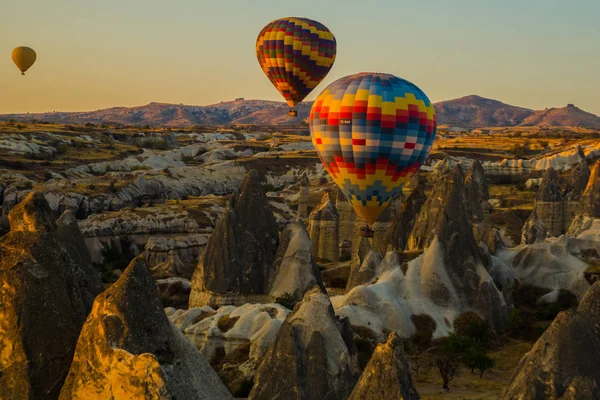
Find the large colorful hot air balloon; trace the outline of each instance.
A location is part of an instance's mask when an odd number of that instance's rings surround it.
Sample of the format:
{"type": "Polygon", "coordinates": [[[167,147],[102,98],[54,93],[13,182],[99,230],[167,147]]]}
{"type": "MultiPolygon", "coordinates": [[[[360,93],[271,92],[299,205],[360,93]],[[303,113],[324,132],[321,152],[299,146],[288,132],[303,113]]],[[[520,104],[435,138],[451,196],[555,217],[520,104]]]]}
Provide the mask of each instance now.
{"type": "Polygon", "coordinates": [[[392,198],[400,192],[403,184],[411,179],[425,161],[432,147],[435,138],[437,124],[433,105],[426,95],[415,85],[403,79],[388,74],[372,73],[362,73],[341,78],[330,85],[318,96],[312,107],[309,119],[312,141],[324,166],[351,203],[358,215],[372,225],[392,198]]]}
{"type": "Polygon", "coordinates": [[[259,63],[264,72],[289,104],[291,116],[298,116],[294,108],[300,102],[320,83],[330,70],[335,60],[336,54],[336,40],[332,33],[321,23],[305,18],[288,17],[273,21],[265,26],[258,36],[256,43],[256,52],[259,63]]]}
{"type": "Polygon", "coordinates": [[[21,46],[14,49],[11,54],[13,62],[14,62],[21,72],[22,75],[25,75],[25,71],[27,71],[34,63],[36,59],[36,54],[34,50],[28,47],[21,46]]]}

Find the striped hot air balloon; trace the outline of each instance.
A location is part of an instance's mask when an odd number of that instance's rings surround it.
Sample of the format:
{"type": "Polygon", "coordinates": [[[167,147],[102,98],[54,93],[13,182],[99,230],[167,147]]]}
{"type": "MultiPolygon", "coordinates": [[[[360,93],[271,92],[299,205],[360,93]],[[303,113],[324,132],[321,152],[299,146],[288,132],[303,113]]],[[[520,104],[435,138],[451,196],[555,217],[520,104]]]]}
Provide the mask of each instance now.
{"type": "Polygon", "coordinates": [[[399,193],[404,183],[409,181],[425,161],[432,147],[436,134],[436,119],[433,105],[426,95],[415,85],[403,79],[388,74],[372,73],[362,73],[341,78],[330,85],[319,95],[312,107],[309,119],[312,141],[324,166],[351,203],[358,215],[372,225],[392,198],[399,193]]]}
{"type": "Polygon", "coordinates": [[[33,65],[36,60],[36,54],[34,50],[28,47],[22,46],[14,49],[11,55],[13,61],[20,71],[22,75],[25,75],[25,72],[33,65]]]}
{"type": "Polygon", "coordinates": [[[288,17],[273,21],[265,26],[258,36],[256,43],[256,52],[259,63],[264,72],[287,102],[290,108],[290,115],[296,116],[295,106],[305,98],[325,77],[333,65],[336,55],[336,40],[332,33],[321,23],[305,18],[288,17]]]}

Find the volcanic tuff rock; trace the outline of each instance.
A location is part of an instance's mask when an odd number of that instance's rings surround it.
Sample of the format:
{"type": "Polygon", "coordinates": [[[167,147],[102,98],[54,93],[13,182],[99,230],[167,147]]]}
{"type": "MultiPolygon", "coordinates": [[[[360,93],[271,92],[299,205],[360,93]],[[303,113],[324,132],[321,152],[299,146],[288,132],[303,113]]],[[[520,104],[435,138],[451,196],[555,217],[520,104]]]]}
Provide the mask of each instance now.
{"type": "Polygon", "coordinates": [[[82,329],[68,377],[61,391],[60,399],[83,398],[87,399],[126,398],[162,399],[167,398],[192,399],[228,399],[232,398],[215,373],[189,341],[175,328],[171,326],[164,312],[146,262],[139,256],[131,264],[115,284],[97,297],[90,315],[82,329]]]}
{"type": "Polygon", "coordinates": [[[538,218],[535,208],[533,211],[525,222],[522,229],[522,233],[521,244],[531,244],[545,241],[546,237],[548,236],[546,227],[544,223],[538,218]]]}
{"type": "Polygon", "coordinates": [[[351,265],[351,272],[347,283],[346,290],[350,290],[354,287],[368,283],[376,276],[377,269],[381,262],[382,261],[381,256],[371,245],[368,238],[362,238],[359,247],[357,254],[351,265]]]}
{"type": "Polygon", "coordinates": [[[269,293],[272,299],[276,300],[280,297],[287,294],[292,295],[295,300],[299,301],[303,299],[305,293],[317,285],[326,293],[325,289],[321,280],[321,276],[312,254],[312,247],[311,242],[303,222],[296,222],[288,225],[281,235],[279,246],[274,262],[274,272],[269,293]]]}
{"type": "MultiPolygon", "coordinates": [[[[491,322],[495,326],[502,326],[506,321],[506,306],[499,291],[489,277],[488,273],[480,270],[490,264],[489,255],[479,247],[473,235],[473,228],[469,222],[468,209],[464,202],[466,197],[462,169],[457,165],[446,179],[435,187],[430,198],[439,194],[441,189],[447,190],[439,207],[435,205],[437,199],[430,203],[430,208],[425,205],[420,214],[427,212],[435,222],[435,226],[428,234],[426,230],[419,230],[425,233],[424,237],[429,239],[429,243],[437,240],[437,247],[445,266],[445,272],[421,268],[421,278],[427,281],[425,291],[435,304],[442,305],[450,301],[452,292],[456,293],[466,307],[471,307],[491,322]],[[449,278],[449,282],[442,279],[443,274],[449,278]]],[[[419,232],[417,224],[414,228],[419,232]]]]}
{"type": "Polygon", "coordinates": [[[582,160],[569,172],[566,186],[564,191],[563,198],[566,200],[580,200],[581,196],[585,190],[590,176],[590,170],[586,161],[582,160]]]}
{"type": "Polygon", "coordinates": [[[597,161],[593,166],[588,183],[581,199],[581,213],[587,216],[596,218],[600,217],[600,161],[597,161]]]}
{"type": "Polygon", "coordinates": [[[304,299],[296,306],[281,327],[273,344],[269,349],[256,375],[255,385],[248,398],[252,400],[281,398],[298,399],[347,399],[354,385],[358,374],[358,365],[351,327],[347,319],[340,320],[335,316],[329,298],[316,286],[305,295],[304,299]]]}
{"type": "Polygon", "coordinates": [[[189,306],[194,307],[207,305],[240,304],[246,302],[246,298],[240,298],[239,295],[264,295],[268,293],[268,285],[273,273],[272,265],[278,245],[278,226],[259,179],[257,171],[251,170],[244,179],[241,186],[232,196],[229,206],[219,220],[195,271],[192,282],[192,292],[189,306]]]}
{"type": "Polygon", "coordinates": [[[323,197],[321,203],[310,213],[309,234],[312,241],[313,255],[319,260],[325,260],[334,262],[339,260],[339,216],[337,208],[331,200],[328,192],[326,192],[323,197]]]}
{"type": "Polygon", "coordinates": [[[565,189],[563,194],[564,202],[564,229],[567,229],[568,227],[580,210],[580,200],[589,180],[590,174],[590,170],[586,161],[584,159],[579,163],[569,172],[565,189]]]}
{"type": "Polygon", "coordinates": [[[558,175],[554,169],[550,167],[545,172],[539,189],[536,196],[534,208],[539,218],[543,221],[546,226],[548,231],[551,236],[560,236],[564,231],[564,206],[561,187],[558,175]]]}
{"type": "Polygon", "coordinates": [[[384,240],[387,246],[387,249],[399,252],[406,249],[409,237],[421,208],[425,202],[427,197],[425,195],[422,185],[418,185],[411,193],[407,199],[403,203],[399,213],[386,235],[384,240]]]}
{"type": "Polygon", "coordinates": [[[309,216],[308,211],[308,207],[310,187],[310,183],[307,174],[303,174],[300,182],[300,186],[298,200],[298,208],[297,215],[298,219],[304,219],[309,216]]]}
{"type": "MultiPolygon", "coordinates": [[[[336,199],[336,207],[339,216],[338,229],[339,242],[342,243],[349,240],[352,244],[352,255],[357,253],[360,242],[360,229],[366,225],[366,221],[357,215],[352,206],[342,191],[338,189],[336,199]]],[[[395,198],[391,199],[385,209],[371,226],[373,233],[373,237],[371,241],[372,247],[378,251],[385,251],[387,246],[385,241],[385,237],[390,228],[393,224],[398,214],[398,211],[401,207],[403,200],[402,194],[400,192],[395,198]]]]}
{"type": "Polygon", "coordinates": [[[343,296],[332,299],[337,314],[349,318],[354,326],[369,328],[382,340],[387,330],[392,330],[408,338],[415,333],[416,329],[411,321],[411,315],[429,314],[436,323],[435,337],[446,335],[450,332],[452,320],[462,313],[472,311],[489,320],[492,326],[500,329],[506,324],[507,304],[487,270],[491,265],[491,259],[488,253],[478,245],[473,233],[473,226],[465,203],[467,198],[462,169],[458,164],[451,172],[434,187],[432,193],[422,208],[409,241],[409,250],[425,249],[423,254],[405,264],[403,269],[396,252],[388,252],[376,270],[374,278],[370,282],[355,287],[343,296]]]}
{"type": "Polygon", "coordinates": [[[183,332],[198,349],[202,355],[208,359],[223,381],[236,397],[247,397],[255,374],[267,351],[273,342],[284,320],[291,311],[279,304],[246,304],[239,307],[229,306],[223,306],[215,310],[208,306],[183,310],[165,309],[166,313],[173,324],[183,332]]]}
{"type": "Polygon", "coordinates": [[[387,342],[378,345],[361,376],[352,393],[349,400],[379,400],[390,399],[417,400],[420,398],[414,386],[408,362],[403,351],[403,343],[396,333],[391,333],[388,338],[387,342]]]}
{"type": "Polygon", "coordinates": [[[465,185],[467,189],[467,202],[471,215],[472,221],[477,222],[489,219],[489,193],[487,180],[482,166],[478,159],[476,160],[469,169],[465,179],[465,185]]]}
{"type": "Polygon", "coordinates": [[[68,215],[61,221],[58,229],[53,214],[41,193],[32,193],[9,213],[12,231],[0,239],[0,399],[56,399],[67,374],[75,349],[80,330],[90,310],[91,302],[101,288],[100,280],[88,270],[81,269],[88,267],[85,247],[76,252],[74,248],[66,246],[62,237],[69,228],[68,215]]]}
{"type": "Polygon", "coordinates": [[[550,326],[521,361],[502,397],[503,400],[529,399],[534,400],[552,400],[567,399],[590,400],[600,398],[600,370],[597,366],[597,361],[600,357],[600,283],[596,283],[587,292],[576,311],[572,310],[561,312],[550,326]]]}
{"type": "Polygon", "coordinates": [[[164,279],[159,279],[155,281],[159,293],[160,299],[164,307],[171,307],[179,309],[187,309],[188,307],[189,298],[191,291],[191,283],[188,279],[175,277],[164,279]]]}

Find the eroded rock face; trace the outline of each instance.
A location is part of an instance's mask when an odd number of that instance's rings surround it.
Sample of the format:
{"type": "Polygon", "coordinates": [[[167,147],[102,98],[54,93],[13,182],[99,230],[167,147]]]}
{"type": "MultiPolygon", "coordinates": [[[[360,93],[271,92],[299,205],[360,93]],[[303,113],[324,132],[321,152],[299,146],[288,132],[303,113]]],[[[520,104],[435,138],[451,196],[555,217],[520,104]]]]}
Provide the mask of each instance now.
{"type": "Polygon", "coordinates": [[[193,235],[170,238],[158,237],[150,237],[144,249],[143,255],[150,267],[152,275],[156,279],[164,279],[172,277],[180,277],[190,279],[198,263],[198,260],[207,242],[205,235],[193,235]]]}
{"type": "Polygon", "coordinates": [[[18,231],[27,232],[49,232],[56,231],[56,224],[55,216],[44,197],[40,192],[31,192],[26,199],[14,207],[9,214],[10,229],[14,232],[18,231]]]}
{"type": "Polygon", "coordinates": [[[596,218],[600,218],[600,161],[597,161],[593,166],[588,183],[581,199],[581,213],[587,216],[596,218]]]}
{"type": "Polygon", "coordinates": [[[333,300],[336,313],[349,318],[353,325],[371,329],[378,338],[383,339],[386,330],[392,330],[408,338],[415,333],[416,328],[411,321],[411,315],[429,314],[436,324],[435,337],[447,335],[451,329],[451,319],[463,312],[471,311],[486,319],[496,328],[501,328],[506,324],[508,307],[506,301],[488,271],[491,267],[491,259],[484,246],[480,247],[474,235],[470,215],[466,206],[467,197],[461,166],[457,165],[449,174],[434,187],[432,193],[422,208],[408,243],[410,251],[424,249],[423,254],[402,265],[395,252],[388,252],[375,270],[373,278],[363,284],[356,286],[343,296],[337,297],[333,300]]]}
{"type": "Polygon", "coordinates": [[[588,290],[577,311],[572,310],[561,312],[550,326],[521,361],[509,385],[502,396],[503,400],[522,399],[542,400],[549,399],[567,399],[590,400],[600,398],[600,371],[597,367],[597,361],[600,356],[600,335],[599,325],[600,283],[597,283],[588,290]]]}
{"type": "Polygon", "coordinates": [[[313,255],[319,260],[324,260],[334,262],[339,260],[339,215],[336,207],[331,200],[328,193],[325,193],[320,204],[310,213],[309,234],[312,241],[313,251],[313,255]]]}
{"type": "Polygon", "coordinates": [[[347,320],[340,320],[336,318],[328,298],[320,288],[316,287],[309,291],[282,325],[273,344],[269,349],[257,373],[254,386],[248,399],[269,399],[278,398],[301,399],[347,399],[356,381],[358,370],[356,351],[352,337],[352,330],[347,320]]]}
{"type": "Polygon", "coordinates": [[[86,249],[66,248],[60,237],[68,225],[68,216],[60,222],[60,234],[47,203],[41,194],[31,193],[24,201],[10,211],[9,217],[11,225],[15,229],[0,239],[0,399],[56,399],[67,374],[80,330],[90,310],[91,301],[101,289],[99,280],[81,267],[89,266],[83,261],[90,256],[85,254],[86,249]]]}
{"type": "Polygon", "coordinates": [[[209,362],[235,397],[247,397],[252,388],[254,376],[268,349],[272,344],[286,316],[291,312],[279,304],[247,304],[238,307],[230,306],[222,306],[217,311],[207,306],[185,310],[165,309],[166,313],[173,324],[183,332],[200,352],[209,362]]]}
{"type": "Polygon", "coordinates": [[[376,276],[378,266],[380,265],[382,260],[381,256],[371,245],[368,238],[362,238],[358,249],[357,256],[353,261],[351,266],[351,270],[346,289],[349,290],[356,286],[368,283],[376,276]]]}
{"type": "Polygon", "coordinates": [[[554,169],[550,167],[545,172],[535,200],[534,208],[538,217],[544,224],[547,228],[548,233],[552,236],[558,236],[562,234],[564,230],[564,206],[561,187],[558,175],[554,169]]]}
{"type": "Polygon", "coordinates": [[[290,295],[297,301],[301,301],[305,293],[317,285],[325,292],[320,273],[312,254],[312,248],[311,241],[305,228],[303,222],[296,222],[288,225],[281,235],[280,245],[275,258],[274,265],[275,270],[269,293],[272,299],[276,300],[282,296],[290,295]]]}
{"type": "Polygon", "coordinates": [[[388,338],[387,342],[378,345],[361,376],[352,393],[349,400],[375,400],[392,399],[417,400],[420,398],[414,386],[408,362],[404,354],[403,345],[400,339],[395,333],[391,333],[388,338]]]}
{"type": "Polygon", "coordinates": [[[308,205],[309,199],[310,183],[307,174],[303,174],[300,183],[299,193],[298,200],[298,204],[297,219],[304,219],[308,217],[308,205]]]}
{"type": "Polygon", "coordinates": [[[544,241],[548,235],[546,227],[544,223],[538,217],[535,208],[526,221],[522,229],[521,244],[531,244],[544,241]]]}
{"type": "Polygon", "coordinates": [[[252,295],[267,295],[268,285],[273,272],[272,265],[278,245],[278,226],[256,171],[252,170],[246,176],[241,186],[232,196],[230,204],[217,224],[197,267],[192,280],[192,293],[190,299],[190,307],[200,307],[206,305],[240,304],[248,300],[243,296],[252,295]]]}
{"type": "Polygon", "coordinates": [[[487,180],[482,166],[478,159],[476,160],[469,170],[465,179],[465,185],[467,189],[467,202],[471,216],[472,221],[477,222],[483,221],[489,219],[489,192],[487,180]]]}
{"type": "Polygon", "coordinates": [[[386,235],[384,241],[386,243],[388,250],[398,251],[398,252],[406,250],[408,239],[421,209],[426,200],[426,197],[422,185],[418,185],[403,203],[399,213],[386,235]]]}
{"type": "Polygon", "coordinates": [[[60,393],[60,399],[85,398],[133,398],[162,399],[166,398],[193,399],[232,398],[215,373],[188,340],[175,328],[171,326],[164,312],[147,265],[142,257],[137,257],[115,284],[97,297],[90,315],[81,332],[69,374],[60,393]]]}

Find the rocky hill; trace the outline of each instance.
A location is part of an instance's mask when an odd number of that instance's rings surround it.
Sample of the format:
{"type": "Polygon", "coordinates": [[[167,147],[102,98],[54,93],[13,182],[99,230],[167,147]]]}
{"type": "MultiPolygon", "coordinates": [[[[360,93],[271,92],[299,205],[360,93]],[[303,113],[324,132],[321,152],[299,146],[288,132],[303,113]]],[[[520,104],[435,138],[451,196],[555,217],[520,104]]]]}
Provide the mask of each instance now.
{"type": "MultiPolygon", "coordinates": [[[[288,106],[283,102],[238,99],[205,106],[159,103],[153,102],[143,106],[133,107],[118,107],[88,112],[59,112],[32,114],[10,114],[0,115],[0,120],[30,121],[34,119],[53,123],[76,124],[92,123],[97,124],[105,123],[129,125],[169,126],[176,127],[199,125],[253,124],[264,125],[293,125],[306,121],[313,102],[303,102],[298,107],[298,118],[291,118],[287,116],[288,106]]],[[[468,128],[504,126],[570,126],[600,129],[600,117],[582,110],[571,104],[563,108],[552,108],[538,111],[506,104],[496,100],[485,98],[475,95],[440,102],[435,104],[439,124],[468,128]]]]}
{"type": "Polygon", "coordinates": [[[440,102],[435,104],[436,112],[439,124],[444,124],[463,127],[513,126],[518,125],[526,118],[534,114],[533,110],[514,106],[503,103],[499,101],[485,98],[475,95],[471,95],[461,98],[440,102]]]}
{"type": "Polygon", "coordinates": [[[12,114],[0,115],[0,120],[14,119],[18,121],[29,121],[33,119],[54,123],[77,124],[93,123],[98,124],[104,123],[132,125],[171,126],[175,127],[197,125],[252,124],[270,125],[277,124],[295,124],[305,120],[308,116],[312,103],[308,102],[298,106],[298,118],[291,118],[287,116],[288,106],[282,102],[237,99],[237,100],[204,106],[160,103],[153,102],[143,106],[133,107],[117,107],[87,112],[56,112],[33,114],[12,114]]]}
{"type": "Polygon", "coordinates": [[[553,108],[537,111],[523,120],[520,125],[527,126],[577,126],[589,128],[600,129],[600,117],[588,112],[584,111],[572,104],[568,104],[566,107],[560,108],[553,108]]]}

